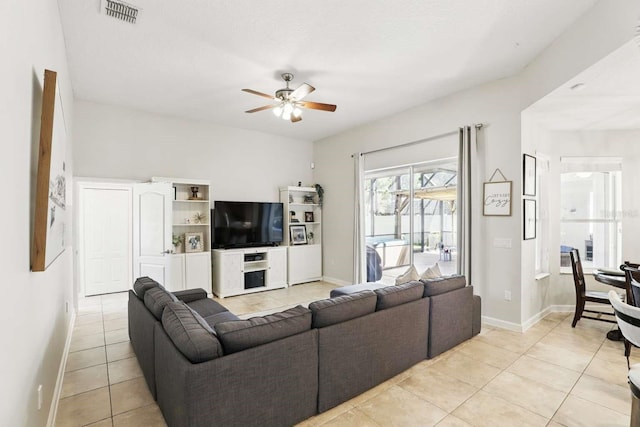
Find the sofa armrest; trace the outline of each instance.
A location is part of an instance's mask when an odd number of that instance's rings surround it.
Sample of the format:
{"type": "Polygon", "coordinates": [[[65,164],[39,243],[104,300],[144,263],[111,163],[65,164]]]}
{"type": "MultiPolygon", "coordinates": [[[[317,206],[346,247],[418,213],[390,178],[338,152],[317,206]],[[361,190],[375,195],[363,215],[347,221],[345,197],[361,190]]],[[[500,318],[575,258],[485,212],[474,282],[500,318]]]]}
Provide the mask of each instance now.
{"type": "Polygon", "coordinates": [[[199,288],[191,289],[173,292],[173,294],[180,300],[187,303],[198,300],[207,298],[207,293],[204,289],[199,288]]]}

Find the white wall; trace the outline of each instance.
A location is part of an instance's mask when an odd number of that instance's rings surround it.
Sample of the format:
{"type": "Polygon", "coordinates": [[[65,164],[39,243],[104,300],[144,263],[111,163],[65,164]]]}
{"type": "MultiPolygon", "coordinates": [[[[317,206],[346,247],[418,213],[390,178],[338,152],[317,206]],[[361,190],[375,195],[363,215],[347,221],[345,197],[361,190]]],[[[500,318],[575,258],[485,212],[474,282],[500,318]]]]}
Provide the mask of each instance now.
{"type": "Polygon", "coordinates": [[[56,2],[50,0],[0,1],[0,57],[4,58],[0,71],[0,137],[2,148],[0,159],[0,180],[3,184],[3,209],[0,217],[4,226],[3,244],[0,248],[3,308],[0,312],[0,335],[4,344],[0,360],[0,426],[42,426],[46,424],[71,317],[65,310],[65,301],[73,302],[72,275],[72,248],[68,247],[64,252],[45,272],[30,273],[30,251],[33,231],[32,224],[34,209],[43,79],[45,67],[58,72],[58,84],[62,92],[67,128],[67,170],[69,179],[73,166],[71,160],[72,140],[73,96],[68,74],[63,36],[56,2]],[[37,385],[43,384],[43,409],[37,410],[37,385]]]}
{"type": "Polygon", "coordinates": [[[278,187],[296,184],[299,180],[308,185],[312,184],[312,173],[311,166],[313,150],[311,141],[297,140],[241,129],[175,118],[119,107],[78,100],[75,105],[75,141],[74,152],[75,176],[106,178],[147,180],[153,176],[205,179],[211,181],[211,199],[220,200],[279,201],[278,187]]]}
{"type": "Polygon", "coordinates": [[[323,218],[325,222],[324,250],[324,275],[343,281],[351,281],[353,248],[353,169],[351,153],[395,145],[451,131],[460,126],[483,122],[489,125],[480,132],[477,148],[478,164],[472,176],[474,197],[472,215],[474,223],[473,284],[483,299],[483,315],[486,319],[507,327],[520,328],[524,314],[528,315],[539,301],[522,300],[522,289],[533,281],[534,245],[522,243],[521,208],[521,175],[522,151],[530,152],[531,147],[521,145],[521,113],[525,108],[632,38],[640,11],[640,3],[624,0],[603,0],[583,16],[518,76],[494,82],[457,93],[396,115],[315,143],[315,178],[326,190],[323,218]],[[487,180],[497,167],[513,184],[512,217],[482,217],[479,196],[482,191],[482,182],[487,180]],[[496,238],[511,238],[513,247],[509,249],[495,248],[492,241],[496,238]],[[504,290],[510,290],[513,298],[510,302],[504,300],[504,290]]]}
{"type": "MultiPolygon", "coordinates": [[[[570,306],[574,304],[575,296],[572,274],[561,274],[559,257],[560,237],[560,195],[558,189],[560,178],[560,158],[566,156],[579,156],[592,157],[603,156],[622,157],[622,260],[633,261],[640,258],[640,242],[636,236],[640,235],[640,200],[634,196],[640,177],[640,130],[619,131],[557,131],[541,130],[536,134],[537,150],[549,156],[550,160],[550,180],[548,212],[552,231],[549,236],[550,258],[550,277],[542,281],[531,282],[527,288],[526,300],[529,304],[524,304],[523,321],[532,317],[540,311],[553,305],[570,306]]],[[[588,274],[586,280],[590,289],[611,290],[608,286],[599,284],[588,274]]]]}

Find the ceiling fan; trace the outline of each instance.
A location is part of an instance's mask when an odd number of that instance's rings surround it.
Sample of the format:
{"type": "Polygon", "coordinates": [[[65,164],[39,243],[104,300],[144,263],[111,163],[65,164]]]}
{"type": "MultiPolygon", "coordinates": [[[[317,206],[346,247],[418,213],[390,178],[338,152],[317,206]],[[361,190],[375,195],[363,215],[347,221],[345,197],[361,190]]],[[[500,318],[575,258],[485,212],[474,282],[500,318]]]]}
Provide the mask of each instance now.
{"type": "Polygon", "coordinates": [[[250,89],[242,89],[242,91],[267,98],[276,101],[274,104],[267,105],[246,111],[247,114],[269,109],[273,109],[275,115],[285,120],[289,120],[294,123],[302,120],[302,113],[301,108],[313,109],[332,112],[336,110],[337,106],[332,104],[327,104],[301,100],[316,89],[307,83],[302,83],[299,87],[294,90],[289,87],[289,83],[293,80],[293,74],[289,73],[282,73],[282,79],[286,82],[286,87],[276,91],[274,96],[250,89]]]}

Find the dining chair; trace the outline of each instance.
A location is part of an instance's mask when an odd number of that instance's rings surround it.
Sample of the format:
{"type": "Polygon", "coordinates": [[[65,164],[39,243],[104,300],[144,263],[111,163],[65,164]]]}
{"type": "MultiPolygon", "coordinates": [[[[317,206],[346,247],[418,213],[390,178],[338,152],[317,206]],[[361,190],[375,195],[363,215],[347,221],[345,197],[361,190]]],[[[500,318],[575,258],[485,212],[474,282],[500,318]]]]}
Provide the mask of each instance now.
{"type": "Polygon", "coordinates": [[[616,323],[615,319],[611,318],[602,318],[598,316],[588,316],[583,313],[593,313],[599,315],[613,316],[613,313],[595,310],[585,309],[586,302],[605,304],[610,307],[610,304],[607,292],[595,291],[590,291],[586,290],[586,284],[578,249],[571,249],[570,256],[572,267],[574,284],[576,295],[576,303],[574,316],[571,327],[575,327],[577,323],[581,318],[585,318],[612,323],[616,323]]]}
{"type": "MultiPolygon", "coordinates": [[[[637,264],[626,261],[620,268],[625,272],[626,296],[626,303],[634,307],[640,307],[640,270],[637,264]]],[[[630,354],[632,344],[635,344],[624,338],[625,352],[625,356],[628,358],[630,354]]]]}
{"type": "MultiPolygon", "coordinates": [[[[616,292],[612,290],[609,292],[608,297],[613,308],[617,323],[626,341],[636,346],[640,346],[640,308],[624,303],[616,292]]],[[[629,359],[629,355],[625,354],[627,359],[628,373],[628,381],[632,394],[631,426],[636,426],[640,425],[640,364],[630,365],[629,359]]]]}

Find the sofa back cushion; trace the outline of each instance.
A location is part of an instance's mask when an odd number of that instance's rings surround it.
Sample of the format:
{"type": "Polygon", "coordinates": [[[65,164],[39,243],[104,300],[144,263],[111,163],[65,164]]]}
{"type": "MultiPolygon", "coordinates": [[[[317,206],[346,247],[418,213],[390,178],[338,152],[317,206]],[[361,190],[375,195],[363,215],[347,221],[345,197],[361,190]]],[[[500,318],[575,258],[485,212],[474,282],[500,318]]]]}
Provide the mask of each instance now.
{"type": "Polygon", "coordinates": [[[414,281],[406,283],[374,290],[377,296],[376,311],[386,309],[409,302],[417,300],[423,297],[424,289],[423,283],[419,281],[414,281]]]}
{"type": "Polygon", "coordinates": [[[297,307],[277,313],[260,317],[256,317],[246,320],[223,322],[215,324],[215,330],[219,339],[222,343],[225,353],[233,353],[281,339],[290,336],[298,334],[311,329],[311,311],[306,308],[298,305],[297,307]]]}
{"type": "Polygon", "coordinates": [[[313,302],[308,306],[312,313],[312,328],[320,328],[339,323],[368,314],[375,312],[377,298],[375,293],[369,289],[351,294],[313,302]]]}
{"type": "Polygon", "coordinates": [[[158,286],[153,288],[147,289],[144,295],[144,301],[145,305],[149,311],[153,314],[156,319],[161,320],[164,308],[170,302],[174,302],[178,301],[176,297],[161,286],[158,286]]]}
{"type": "Polygon", "coordinates": [[[424,279],[420,281],[424,283],[424,296],[427,297],[433,296],[449,292],[458,289],[466,287],[466,280],[465,276],[459,275],[452,275],[431,279],[424,279]]]}
{"type": "Polygon", "coordinates": [[[159,283],[149,277],[145,276],[143,277],[137,278],[133,285],[134,291],[136,295],[140,300],[144,300],[144,296],[147,290],[156,287],[160,286],[159,283]]]}
{"type": "Polygon", "coordinates": [[[164,309],[162,316],[162,324],[165,331],[178,350],[192,363],[199,363],[219,357],[223,355],[222,345],[206,322],[195,312],[182,302],[169,302],[164,309]]]}

